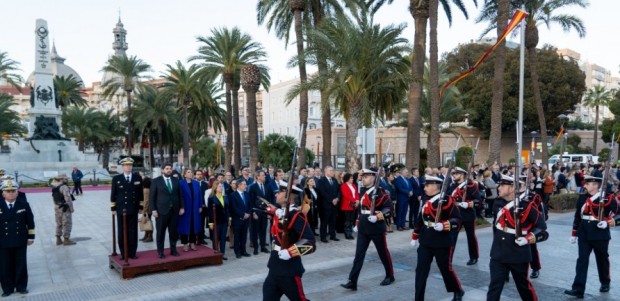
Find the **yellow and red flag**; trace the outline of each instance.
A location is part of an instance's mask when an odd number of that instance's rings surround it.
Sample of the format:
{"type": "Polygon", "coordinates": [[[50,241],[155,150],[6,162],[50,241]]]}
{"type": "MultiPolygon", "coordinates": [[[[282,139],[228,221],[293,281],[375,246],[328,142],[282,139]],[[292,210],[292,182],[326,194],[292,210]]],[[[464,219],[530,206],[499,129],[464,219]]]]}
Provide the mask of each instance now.
{"type": "Polygon", "coordinates": [[[564,126],[562,126],[560,131],[556,137],[553,144],[555,145],[560,138],[561,138],[564,132],[564,126]]]}
{"type": "Polygon", "coordinates": [[[497,48],[500,44],[517,26],[517,25],[527,17],[527,13],[519,9],[517,9],[511,19],[501,36],[497,39],[496,43],[489,48],[478,60],[473,66],[464,72],[444,85],[440,91],[439,96],[440,100],[444,92],[448,87],[452,85],[471,74],[487,57],[493,50],[497,48]]]}

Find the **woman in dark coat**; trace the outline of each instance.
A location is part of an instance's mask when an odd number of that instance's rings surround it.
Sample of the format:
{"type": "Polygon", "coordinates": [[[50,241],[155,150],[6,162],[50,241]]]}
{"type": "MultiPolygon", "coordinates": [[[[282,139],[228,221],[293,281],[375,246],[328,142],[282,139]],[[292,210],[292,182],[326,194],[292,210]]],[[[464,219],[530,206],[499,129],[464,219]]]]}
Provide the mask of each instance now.
{"type": "Polygon", "coordinates": [[[184,214],[179,216],[178,222],[177,231],[180,236],[181,242],[184,245],[183,250],[187,252],[190,249],[195,251],[197,234],[201,233],[203,226],[200,214],[204,206],[204,200],[201,191],[199,182],[193,179],[193,173],[192,169],[185,169],[183,173],[184,179],[179,182],[183,197],[185,212],[184,214]]]}
{"type": "MultiPolygon", "coordinates": [[[[211,191],[211,193],[208,199],[207,208],[207,213],[209,217],[209,229],[213,230],[214,234],[211,237],[214,248],[219,246],[219,250],[224,256],[226,247],[226,239],[229,220],[229,204],[228,197],[225,193],[224,185],[220,182],[214,182],[211,191]],[[215,239],[217,236],[217,244],[215,239]]],[[[225,256],[222,259],[227,260],[225,256]]]]}

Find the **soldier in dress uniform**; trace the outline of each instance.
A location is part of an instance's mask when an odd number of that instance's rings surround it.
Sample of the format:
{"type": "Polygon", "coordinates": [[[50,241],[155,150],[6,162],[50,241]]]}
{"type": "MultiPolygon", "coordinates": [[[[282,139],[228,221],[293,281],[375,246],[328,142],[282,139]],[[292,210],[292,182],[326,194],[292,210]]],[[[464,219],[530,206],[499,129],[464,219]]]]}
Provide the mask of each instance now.
{"type": "MultiPolygon", "coordinates": [[[[531,201],[541,214],[545,221],[549,220],[548,219],[548,211],[544,204],[543,200],[541,195],[537,193],[535,188],[536,182],[537,177],[533,169],[530,176],[531,180],[529,194],[529,198],[531,201]]],[[[542,267],[540,258],[540,254],[538,251],[536,242],[530,245],[532,255],[532,259],[530,265],[532,271],[529,278],[538,278],[542,267]]],[[[525,180],[527,176],[522,176],[522,179],[525,180]]],[[[523,190],[525,190],[525,185],[523,185],[523,190]]]]}
{"type": "Polygon", "coordinates": [[[132,172],[134,160],[127,156],[118,162],[122,167],[123,173],[114,176],[112,180],[111,197],[111,210],[113,215],[116,215],[117,223],[117,230],[118,244],[121,254],[121,261],[127,255],[132,259],[137,259],[136,253],[138,242],[138,212],[142,209],[141,202],[143,202],[143,185],[141,176],[137,173],[132,172]],[[128,254],[124,254],[124,229],[127,233],[128,254]],[[123,224],[123,213],[126,212],[126,230],[123,224]]]}
{"type": "Polygon", "coordinates": [[[273,192],[277,205],[282,208],[277,208],[271,204],[263,204],[268,206],[267,213],[273,217],[273,224],[271,228],[271,233],[273,240],[273,244],[268,263],[269,272],[263,286],[263,300],[267,301],[280,300],[283,294],[292,301],[304,301],[308,300],[304,294],[303,287],[301,280],[302,276],[305,271],[301,257],[315,251],[315,237],[306,217],[298,208],[295,204],[297,197],[293,192],[287,200],[286,195],[287,186],[279,186],[279,188],[273,192]],[[288,234],[288,246],[283,248],[283,237],[285,226],[285,206],[290,206],[286,219],[288,234]]]}
{"type": "Polygon", "coordinates": [[[503,174],[498,184],[498,197],[495,201],[493,210],[494,216],[493,226],[494,236],[490,254],[490,274],[491,278],[487,295],[487,301],[500,300],[502,290],[509,273],[511,273],[520,296],[522,300],[537,300],[537,296],[534,288],[528,278],[529,263],[532,259],[530,244],[546,240],[548,236],[546,229],[546,224],[542,215],[538,210],[535,203],[530,200],[523,194],[519,196],[518,211],[518,220],[515,220],[515,210],[517,206],[515,201],[514,178],[504,175],[503,174]],[[517,224],[522,232],[516,235],[517,224]]]}
{"type": "Polygon", "coordinates": [[[480,197],[477,182],[467,179],[468,172],[457,166],[452,172],[453,180],[448,191],[452,195],[461,215],[461,223],[457,231],[451,232],[453,235],[453,243],[456,244],[461,227],[465,227],[468,245],[469,260],[466,265],[473,265],[477,263],[479,256],[479,252],[477,238],[475,233],[476,219],[476,208],[478,208],[480,204],[480,197]]]}
{"type": "Polygon", "coordinates": [[[453,269],[451,264],[453,248],[452,241],[452,232],[456,231],[459,227],[461,217],[460,212],[457,208],[453,198],[449,197],[441,202],[441,210],[439,218],[437,218],[437,212],[439,207],[441,187],[443,183],[443,179],[433,176],[427,175],[425,179],[424,194],[422,198],[423,203],[422,208],[418,216],[415,220],[411,243],[412,246],[417,248],[418,257],[417,261],[415,281],[415,300],[418,301],[424,300],[426,284],[433,258],[434,256],[448,292],[453,292],[454,296],[453,300],[461,300],[464,293],[458,277],[453,269]]]}
{"type": "Polygon", "coordinates": [[[371,241],[375,245],[378,254],[385,270],[385,277],[380,284],[381,286],[389,285],[395,281],[392,261],[390,253],[387,247],[387,243],[386,239],[387,233],[386,219],[390,218],[391,202],[390,195],[384,191],[381,187],[375,185],[376,172],[372,170],[362,169],[359,173],[362,177],[362,188],[359,194],[362,196],[360,213],[353,231],[358,232],[355,256],[352,269],[350,272],[347,284],[341,284],[342,287],[353,290],[357,290],[357,283],[368,247],[371,241]],[[375,204],[375,211],[371,212],[373,197],[375,204]]]}
{"type": "Polygon", "coordinates": [[[570,239],[571,244],[578,243],[578,257],[576,265],[576,273],[571,290],[564,291],[565,294],[579,298],[583,298],[586,285],[587,276],[590,254],[594,250],[601,286],[599,292],[608,292],[610,288],[610,266],[608,248],[611,237],[610,232],[610,227],[614,227],[620,219],[620,215],[618,215],[618,203],[612,194],[603,199],[601,198],[600,189],[603,179],[599,177],[585,176],[585,184],[586,194],[581,194],[577,202],[572,231],[572,235],[570,239]],[[601,207],[603,211],[603,220],[599,219],[601,207]]]}
{"type": "Polygon", "coordinates": [[[12,179],[4,179],[1,186],[3,200],[0,203],[0,223],[3,229],[1,233],[0,246],[0,282],[3,292],[2,297],[10,296],[13,292],[17,291],[21,294],[27,294],[28,275],[27,266],[27,246],[32,245],[35,237],[35,225],[32,211],[28,203],[25,198],[18,198],[17,185],[12,179]]]}

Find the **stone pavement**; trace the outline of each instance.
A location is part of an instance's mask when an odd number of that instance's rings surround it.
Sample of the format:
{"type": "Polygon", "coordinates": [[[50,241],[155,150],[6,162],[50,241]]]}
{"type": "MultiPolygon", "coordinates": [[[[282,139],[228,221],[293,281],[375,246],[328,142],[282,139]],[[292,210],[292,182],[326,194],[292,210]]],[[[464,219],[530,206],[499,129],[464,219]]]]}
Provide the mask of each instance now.
{"type": "MultiPolygon", "coordinates": [[[[256,300],[262,300],[262,284],[267,272],[266,266],[268,255],[262,254],[248,258],[236,259],[231,249],[227,250],[229,260],[222,265],[193,268],[171,273],[163,272],[144,275],[128,280],[122,280],[117,272],[108,268],[108,256],[111,252],[111,216],[109,208],[109,188],[99,187],[94,188],[86,187],[84,195],[79,197],[75,204],[74,223],[72,237],[78,243],[73,246],[55,246],[55,224],[50,191],[26,193],[34,212],[37,229],[35,244],[28,249],[29,281],[29,294],[25,296],[17,294],[2,299],[53,300],[256,300]]],[[[342,239],[338,242],[318,243],[316,252],[303,258],[306,269],[303,279],[304,287],[307,297],[313,300],[413,300],[416,251],[409,246],[410,231],[396,232],[388,234],[388,244],[394,263],[396,282],[386,288],[378,285],[384,277],[383,268],[372,245],[369,250],[358,284],[358,292],[353,292],[340,288],[339,284],[345,282],[351,267],[355,248],[355,242],[342,239]]],[[[540,278],[532,280],[540,300],[572,300],[561,292],[570,287],[574,275],[577,247],[569,243],[572,213],[552,214],[548,222],[550,239],[539,245],[543,267],[540,278]]],[[[464,300],[484,300],[489,281],[489,253],[492,236],[488,227],[477,230],[481,256],[477,265],[465,266],[468,259],[464,234],[460,237],[455,253],[453,265],[466,291],[464,300]]],[[[598,292],[599,286],[594,256],[590,260],[586,300],[620,300],[620,286],[616,280],[620,277],[620,259],[617,251],[620,246],[620,229],[613,229],[610,247],[610,258],[612,269],[612,284],[610,293],[602,294],[598,292]]],[[[428,282],[426,300],[451,300],[452,295],[446,292],[438,269],[433,265],[428,282]]],[[[504,288],[502,300],[520,300],[512,281],[504,288]]],[[[155,249],[155,243],[140,243],[139,250],[155,249]]]]}

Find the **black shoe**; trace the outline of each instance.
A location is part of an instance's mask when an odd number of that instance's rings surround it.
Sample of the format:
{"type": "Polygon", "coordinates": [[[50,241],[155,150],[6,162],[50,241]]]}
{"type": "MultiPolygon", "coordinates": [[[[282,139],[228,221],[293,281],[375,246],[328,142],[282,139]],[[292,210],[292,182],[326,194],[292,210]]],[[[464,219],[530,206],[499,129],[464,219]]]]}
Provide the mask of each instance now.
{"type": "Polygon", "coordinates": [[[530,278],[534,278],[534,279],[539,277],[539,271],[537,270],[533,270],[530,276],[530,278]]]}
{"type": "Polygon", "coordinates": [[[392,277],[386,277],[380,284],[381,286],[385,286],[389,285],[395,281],[395,279],[392,275],[392,277]]]}
{"type": "Polygon", "coordinates": [[[334,238],[330,238],[331,240],[336,241],[341,241],[336,237],[332,237],[334,238]]]}
{"type": "Polygon", "coordinates": [[[261,248],[261,252],[266,253],[270,253],[270,251],[266,248],[261,248]]]}
{"type": "Polygon", "coordinates": [[[321,242],[326,243],[330,242],[326,239],[324,238],[323,238],[322,237],[321,242]]]}
{"type": "Polygon", "coordinates": [[[610,288],[611,287],[607,284],[608,285],[602,285],[599,291],[602,292],[609,292],[610,288]]]}
{"type": "Polygon", "coordinates": [[[6,292],[2,294],[2,297],[7,297],[11,295],[13,293],[7,292],[6,292]]]}
{"type": "Polygon", "coordinates": [[[342,284],[340,285],[341,287],[355,291],[357,290],[357,287],[356,283],[355,283],[350,280],[345,284],[342,284]]]}
{"type": "Polygon", "coordinates": [[[172,251],[171,252],[172,257],[173,256],[177,256],[177,257],[181,255],[175,250],[174,250],[172,251]]]}
{"type": "Polygon", "coordinates": [[[166,256],[162,253],[164,252],[159,252],[158,255],[160,259],[164,259],[165,257],[166,256]]]}
{"type": "Polygon", "coordinates": [[[23,294],[27,294],[30,292],[26,289],[22,289],[24,290],[18,290],[18,293],[23,294]]]}
{"type": "Polygon", "coordinates": [[[250,254],[246,252],[247,253],[243,253],[242,256],[248,257],[252,257],[251,256],[250,254]]]}
{"type": "Polygon", "coordinates": [[[135,260],[138,259],[138,257],[134,255],[135,256],[132,256],[129,258],[135,260]]]}
{"type": "Polygon", "coordinates": [[[223,256],[222,258],[223,260],[227,260],[229,259],[225,256],[223,256]]]}
{"type": "Polygon", "coordinates": [[[120,260],[123,261],[125,259],[123,255],[120,255],[120,260]]]}
{"type": "Polygon", "coordinates": [[[455,301],[461,301],[463,296],[466,293],[462,290],[458,292],[454,292],[454,296],[452,300],[455,301]]]}
{"type": "Polygon", "coordinates": [[[473,265],[477,263],[478,261],[478,259],[471,259],[465,264],[469,265],[473,265]]]}
{"type": "Polygon", "coordinates": [[[256,249],[253,251],[253,255],[258,255],[259,253],[258,249],[256,249]]]}
{"type": "Polygon", "coordinates": [[[353,235],[346,237],[347,240],[354,240],[355,239],[353,235]]]}
{"type": "Polygon", "coordinates": [[[564,294],[572,296],[577,298],[582,299],[584,298],[584,294],[573,289],[569,290],[565,290],[564,293],[564,294]]]}

